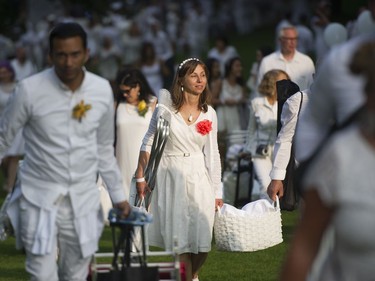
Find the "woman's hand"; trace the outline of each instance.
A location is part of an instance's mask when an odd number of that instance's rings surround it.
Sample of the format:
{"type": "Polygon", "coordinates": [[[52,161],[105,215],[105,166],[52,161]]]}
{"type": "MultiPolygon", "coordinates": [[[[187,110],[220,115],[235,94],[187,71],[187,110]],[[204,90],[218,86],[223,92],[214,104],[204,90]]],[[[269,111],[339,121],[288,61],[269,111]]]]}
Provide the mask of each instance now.
{"type": "Polygon", "coordinates": [[[138,196],[138,197],[142,199],[146,194],[147,192],[151,192],[150,188],[149,188],[147,183],[145,180],[141,182],[136,182],[136,188],[138,196]]]}

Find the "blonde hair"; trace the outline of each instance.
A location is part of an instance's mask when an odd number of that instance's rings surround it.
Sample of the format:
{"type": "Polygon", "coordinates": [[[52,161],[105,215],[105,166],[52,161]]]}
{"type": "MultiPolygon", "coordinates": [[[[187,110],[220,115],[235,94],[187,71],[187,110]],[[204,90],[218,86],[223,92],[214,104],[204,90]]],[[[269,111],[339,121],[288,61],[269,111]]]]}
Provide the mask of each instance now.
{"type": "Polygon", "coordinates": [[[284,74],[289,81],[291,79],[290,78],[288,74],[284,71],[279,69],[273,69],[265,73],[258,87],[258,92],[262,95],[268,97],[273,97],[276,92],[276,85],[277,79],[279,75],[284,74]]]}

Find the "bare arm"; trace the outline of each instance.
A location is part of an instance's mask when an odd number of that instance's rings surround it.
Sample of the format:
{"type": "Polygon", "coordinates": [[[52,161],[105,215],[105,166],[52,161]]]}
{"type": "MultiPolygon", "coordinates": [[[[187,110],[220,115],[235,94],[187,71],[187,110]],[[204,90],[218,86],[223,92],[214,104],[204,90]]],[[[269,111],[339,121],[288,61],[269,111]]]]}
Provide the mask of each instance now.
{"type": "Polygon", "coordinates": [[[305,200],[305,208],[300,221],[297,226],[295,234],[283,267],[281,273],[280,280],[284,281],[305,280],[312,266],[314,260],[318,252],[322,237],[331,220],[334,210],[323,203],[317,191],[311,188],[306,191],[305,200]]]}
{"type": "MultiPolygon", "coordinates": [[[[140,151],[139,155],[138,164],[135,174],[135,178],[137,179],[141,179],[144,178],[145,172],[150,155],[148,152],[144,151],[140,151]]],[[[140,198],[144,197],[145,193],[147,190],[148,186],[146,181],[144,180],[145,181],[136,182],[136,186],[138,195],[140,198]]]]}

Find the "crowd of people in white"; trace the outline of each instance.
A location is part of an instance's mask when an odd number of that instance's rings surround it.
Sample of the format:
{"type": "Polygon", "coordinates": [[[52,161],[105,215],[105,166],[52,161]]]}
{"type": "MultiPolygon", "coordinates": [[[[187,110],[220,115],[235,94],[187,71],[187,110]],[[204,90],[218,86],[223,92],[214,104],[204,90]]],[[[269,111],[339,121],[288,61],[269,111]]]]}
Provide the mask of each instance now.
{"type": "MultiPolygon", "coordinates": [[[[243,143],[242,152],[251,154],[256,178],[259,183],[260,198],[271,200],[283,195],[283,185],[289,160],[293,157],[292,143],[296,132],[296,160],[303,160],[312,155],[329,130],[332,120],[341,125],[347,116],[364,103],[363,81],[357,75],[365,72],[369,81],[365,89],[370,101],[373,94],[373,66],[364,59],[373,54],[373,32],[375,28],[375,0],[370,0],[368,7],[360,8],[357,19],[344,24],[332,22],[331,13],[334,7],[329,1],[292,1],[294,9],[287,11],[280,1],[273,3],[273,11],[286,12],[280,22],[274,21],[276,42],[263,42],[265,46],[257,46],[257,58],[248,74],[243,72],[243,56],[224,34],[233,30],[245,34],[262,22],[260,15],[264,12],[263,22],[272,15],[261,2],[253,1],[251,6],[247,1],[239,0],[221,4],[215,12],[214,1],[186,1],[182,4],[171,3],[167,5],[149,4],[130,16],[120,2],[114,2],[103,18],[89,12],[82,17],[52,14],[34,24],[30,22],[26,24],[26,31],[15,40],[0,34],[0,107],[3,112],[1,133],[5,141],[3,165],[7,165],[4,189],[11,193],[19,158],[24,154],[23,140],[19,140],[17,151],[8,150],[8,135],[14,138],[16,129],[26,128],[24,135],[27,146],[34,137],[28,128],[39,120],[29,104],[43,103],[43,108],[50,113],[50,106],[60,109],[55,102],[66,97],[50,95],[55,86],[52,82],[39,89],[40,81],[56,81],[55,73],[78,99],[84,90],[88,92],[87,97],[97,104],[105,102],[106,110],[99,112],[100,106],[94,109],[105,125],[97,127],[99,138],[86,139],[78,129],[76,134],[88,141],[82,143],[95,155],[96,140],[107,149],[103,159],[113,164],[115,160],[112,150],[112,120],[116,127],[116,159],[122,171],[115,169],[117,184],[112,193],[119,192],[116,203],[125,215],[128,211],[129,186],[120,184],[120,172],[127,185],[134,174],[138,194],[145,192],[146,184],[143,172],[147,157],[146,142],[150,148],[157,115],[152,112],[171,114],[187,128],[203,116],[214,121],[214,132],[209,135],[210,146],[203,142],[191,148],[200,157],[198,162],[186,162],[194,171],[186,176],[197,175],[207,168],[211,169],[210,179],[214,178],[215,196],[207,193],[207,198],[215,200],[215,207],[220,206],[228,198],[222,198],[221,165],[220,157],[225,158],[228,147],[223,143],[234,130],[247,130],[247,142],[243,143]],[[65,48],[69,51],[71,38],[64,26],[71,25],[87,42],[77,35],[73,39],[82,52],[68,51],[69,55],[79,57],[77,80],[68,78],[72,71],[63,71],[60,55],[65,48]],[[295,86],[294,95],[286,101],[280,115],[278,81],[291,81],[295,86]],[[355,47],[363,42],[367,42],[357,55],[359,62],[353,61],[352,72],[348,73],[348,64],[355,47]],[[123,157],[130,149],[136,152],[144,135],[143,143],[135,175],[136,153],[128,160],[123,157]],[[36,92],[31,102],[20,93],[31,90],[36,92]],[[115,120],[112,119],[112,92],[115,96],[115,120]],[[191,88],[200,88],[200,93],[191,96],[191,88]],[[181,54],[188,58],[181,62],[175,58],[181,54]],[[308,13],[302,3],[313,5],[308,13]],[[102,90],[106,95],[94,95],[95,90],[102,90]],[[180,103],[176,97],[182,94],[186,99],[180,103]],[[44,69],[45,71],[28,79],[24,79],[44,69]],[[277,129],[280,118],[282,127],[277,135],[277,129]],[[203,157],[211,158],[212,168],[203,157]],[[134,136],[135,130],[139,130],[138,141],[134,136]],[[14,91],[15,100],[8,102],[14,91]],[[14,125],[14,130],[8,128],[7,123],[14,125]],[[208,97],[210,92],[212,96],[211,106],[208,97]],[[23,115],[23,107],[30,111],[23,115]],[[207,148],[202,156],[202,147],[207,148]],[[29,80],[32,87],[26,87],[29,80]],[[164,89],[172,89],[171,94],[164,89]],[[141,104],[146,110],[143,114],[141,104]]],[[[313,241],[319,241],[334,211],[329,197],[326,202],[315,201],[325,213],[321,213],[327,221],[318,221],[318,231],[313,241]]],[[[45,119],[52,132],[43,134],[47,143],[55,128],[63,128],[72,117],[68,109],[69,115],[59,111],[60,117],[45,119]]],[[[199,250],[199,261],[203,264],[210,247],[214,212],[210,210],[207,245],[199,250]]],[[[73,116],[79,124],[91,106],[85,105],[83,99],[73,109],[73,116]],[[74,112],[82,107],[84,114],[76,118],[74,112]]],[[[190,267],[189,279],[198,280],[199,265],[195,271],[193,256],[182,256],[190,267]]],[[[172,144],[166,147],[167,157],[190,157],[190,153],[177,154],[172,144]]],[[[197,187],[212,185],[205,174],[195,181],[197,187]]],[[[177,140],[188,140],[185,130],[177,137],[178,128],[174,122],[172,131],[177,140]]],[[[28,196],[42,207],[42,200],[35,193],[28,196]]],[[[173,186],[183,187],[180,176],[171,181],[173,186]]],[[[365,123],[365,132],[373,134],[373,124],[365,123]]],[[[44,162],[42,152],[34,165],[39,168],[44,162]]],[[[165,167],[180,166],[169,160],[160,165],[165,167]]],[[[100,165],[108,181],[111,177],[109,169],[100,165]]],[[[22,182],[34,188],[38,183],[31,180],[22,182]]],[[[95,173],[95,165],[89,165],[90,176],[95,173]]],[[[53,198],[59,191],[51,191],[46,198],[53,198]]],[[[370,122],[373,118],[371,107],[368,113],[370,122]]],[[[64,175],[64,181],[69,182],[71,175],[64,175]]],[[[223,177],[224,188],[231,188],[223,177]]],[[[320,171],[320,175],[330,176],[327,171],[320,171]]],[[[38,213],[37,208],[24,216],[38,213]]],[[[161,245],[156,237],[153,245],[161,245]]],[[[25,209],[32,209],[25,200],[25,209]]],[[[50,260],[54,262],[55,255],[53,251],[50,260]]],[[[29,273],[39,269],[29,267],[29,273]]],[[[158,187],[168,186],[162,181],[158,187]]],[[[79,163],[78,158],[72,158],[74,163],[79,163]]],[[[321,271],[328,276],[332,271],[321,271]]],[[[365,271],[373,273],[372,266],[365,271]]],[[[206,202],[197,204],[201,209],[206,202]]],[[[186,247],[188,253],[196,251],[186,247]]],[[[313,203],[310,196],[307,206],[313,203]]],[[[55,93],[67,90],[63,87],[55,93]]],[[[65,139],[57,134],[57,140],[65,139]]],[[[61,204],[70,203],[59,199],[61,204]]],[[[62,144],[69,148],[70,142],[62,144]]],[[[35,152],[29,147],[29,154],[35,152]]],[[[74,174],[80,180],[79,172],[74,174]]]]}
{"type": "MultiPolygon", "coordinates": [[[[88,34],[89,41],[90,57],[100,75],[112,80],[119,66],[139,62],[142,43],[146,41],[153,43],[158,60],[166,61],[171,58],[177,53],[183,53],[189,56],[204,58],[209,54],[209,38],[216,35],[217,31],[236,32],[245,34],[271,21],[280,20],[275,29],[276,35],[282,26],[294,24],[297,28],[299,36],[298,50],[318,58],[326,51],[327,47],[323,41],[322,34],[325,28],[330,22],[330,12],[326,1],[320,1],[316,4],[312,1],[291,1],[291,10],[280,3],[272,3],[273,9],[264,9],[264,4],[257,3],[266,1],[252,1],[251,5],[245,1],[238,0],[220,5],[215,5],[214,1],[186,1],[180,4],[171,2],[167,4],[162,1],[155,1],[151,4],[147,4],[134,14],[123,8],[120,1],[114,3],[105,15],[100,17],[96,14],[90,12],[77,16],[78,12],[71,12],[74,16],[70,15],[68,11],[56,11],[37,21],[29,21],[25,23],[25,33],[17,35],[15,39],[0,33],[0,44],[2,51],[0,55],[0,60],[16,57],[15,51],[17,46],[22,46],[26,49],[27,57],[34,65],[34,69],[41,70],[48,66],[48,33],[52,26],[58,22],[69,21],[77,21],[83,26],[88,34]],[[316,13],[312,10],[317,6],[316,13]]],[[[347,23],[350,36],[359,32],[354,20],[347,23]]],[[[264,42],[265,45],[278,48],[278,39],[275,44],[270,42],[264,42]]]]}
{"type": "MultiPolygon", "coordinates": [[[[219,142],[232,130],[247,129],[249,105],[252,99],[259,96],[258,87],[267,71],[276,68],[286,71],[294,82],[303,90],[309,88],[313,80],[313,75],[321,60],[334,42],[336,36],[330,36],[331,42],[324,37],[324,32],[331,23],[331,3],[324,0],[315,2],[303,1],[307,5],[301,5],[300,1],[294,1],[291,10],[279,4],[273,3],[275,10],[264,12],[263,21],[258,18],[264,7],[257,1],[247,6],[245,2],[239,0],[217,6],[211,1],[187,1],[181,4],[171,2],[164,6],[162,1],[144,5],[139,11],[130,14],[121,2],[114,2],[104,17],[100,17],[94,13],[86,13],[79,17],[77,12],[53,13],[34,23],[30,22],[26,23],[26,31],[15,41],[0,33],[0,61],[9,61],[15,72],[15,82],[50,66],[48,55],[48,32],[58,22],[77,21],[84,27],[88,35],[89,60],[86,66],[92,71],[109,80],[114,90],[116,76],[122,66],[133,66],[141,70],[156,96],[161,88],[169,88],[176,68],[175,54],[197,57],[205,61],[209,59],[219,62],[220,70],[214,91],[213,104],[218,112],[220,133],[227,123],[233,124],[219,136],[219,142]],[[239,33],[245,33],[254,28],[261,25],[271,16],[281,18],[275,27],[276,42],[266,42],[257,48],[257,54],[249,73],[244,73],[242,57],[236,46],[232,45],[221,31],[233,28],[239,33]],[[229,63],[235,57],[237,62],[233,68],[229,63]],[[210,38],[215,38],[213,46],[209,46],[210,38]],[[284,28],[295,26],[295,30],[288,29],[286,34],[284,28]],[[230,109],[233,114],[223,114],[230,109]],[[285,48],[289,44],[289,52],[285,48]],[[284,39],[284,51],[282,46],[284,39]]],[[[370,28],[372,23],[367,9],[363,7],[358,12],[358,19],[348,22],[345,29],[346,33],[336,40],[344,41],[370,28]]],[[[225,148],[221,153],[225,158],[225,148]]]]}

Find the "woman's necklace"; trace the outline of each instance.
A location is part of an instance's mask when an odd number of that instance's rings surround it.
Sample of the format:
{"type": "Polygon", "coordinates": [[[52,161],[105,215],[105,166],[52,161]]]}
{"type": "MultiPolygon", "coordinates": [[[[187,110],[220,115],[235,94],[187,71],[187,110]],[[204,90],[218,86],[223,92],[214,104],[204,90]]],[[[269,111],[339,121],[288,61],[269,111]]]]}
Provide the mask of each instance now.
{"type": "Polygon", "coordinates": [[[192,123],[196,118],[198,114],[199,115],[200,110],[197,110],[196,106],[183,106],[185,107],[181,110],[181,114],[185,120],[187,120],[188,123],[192,123]]]}

